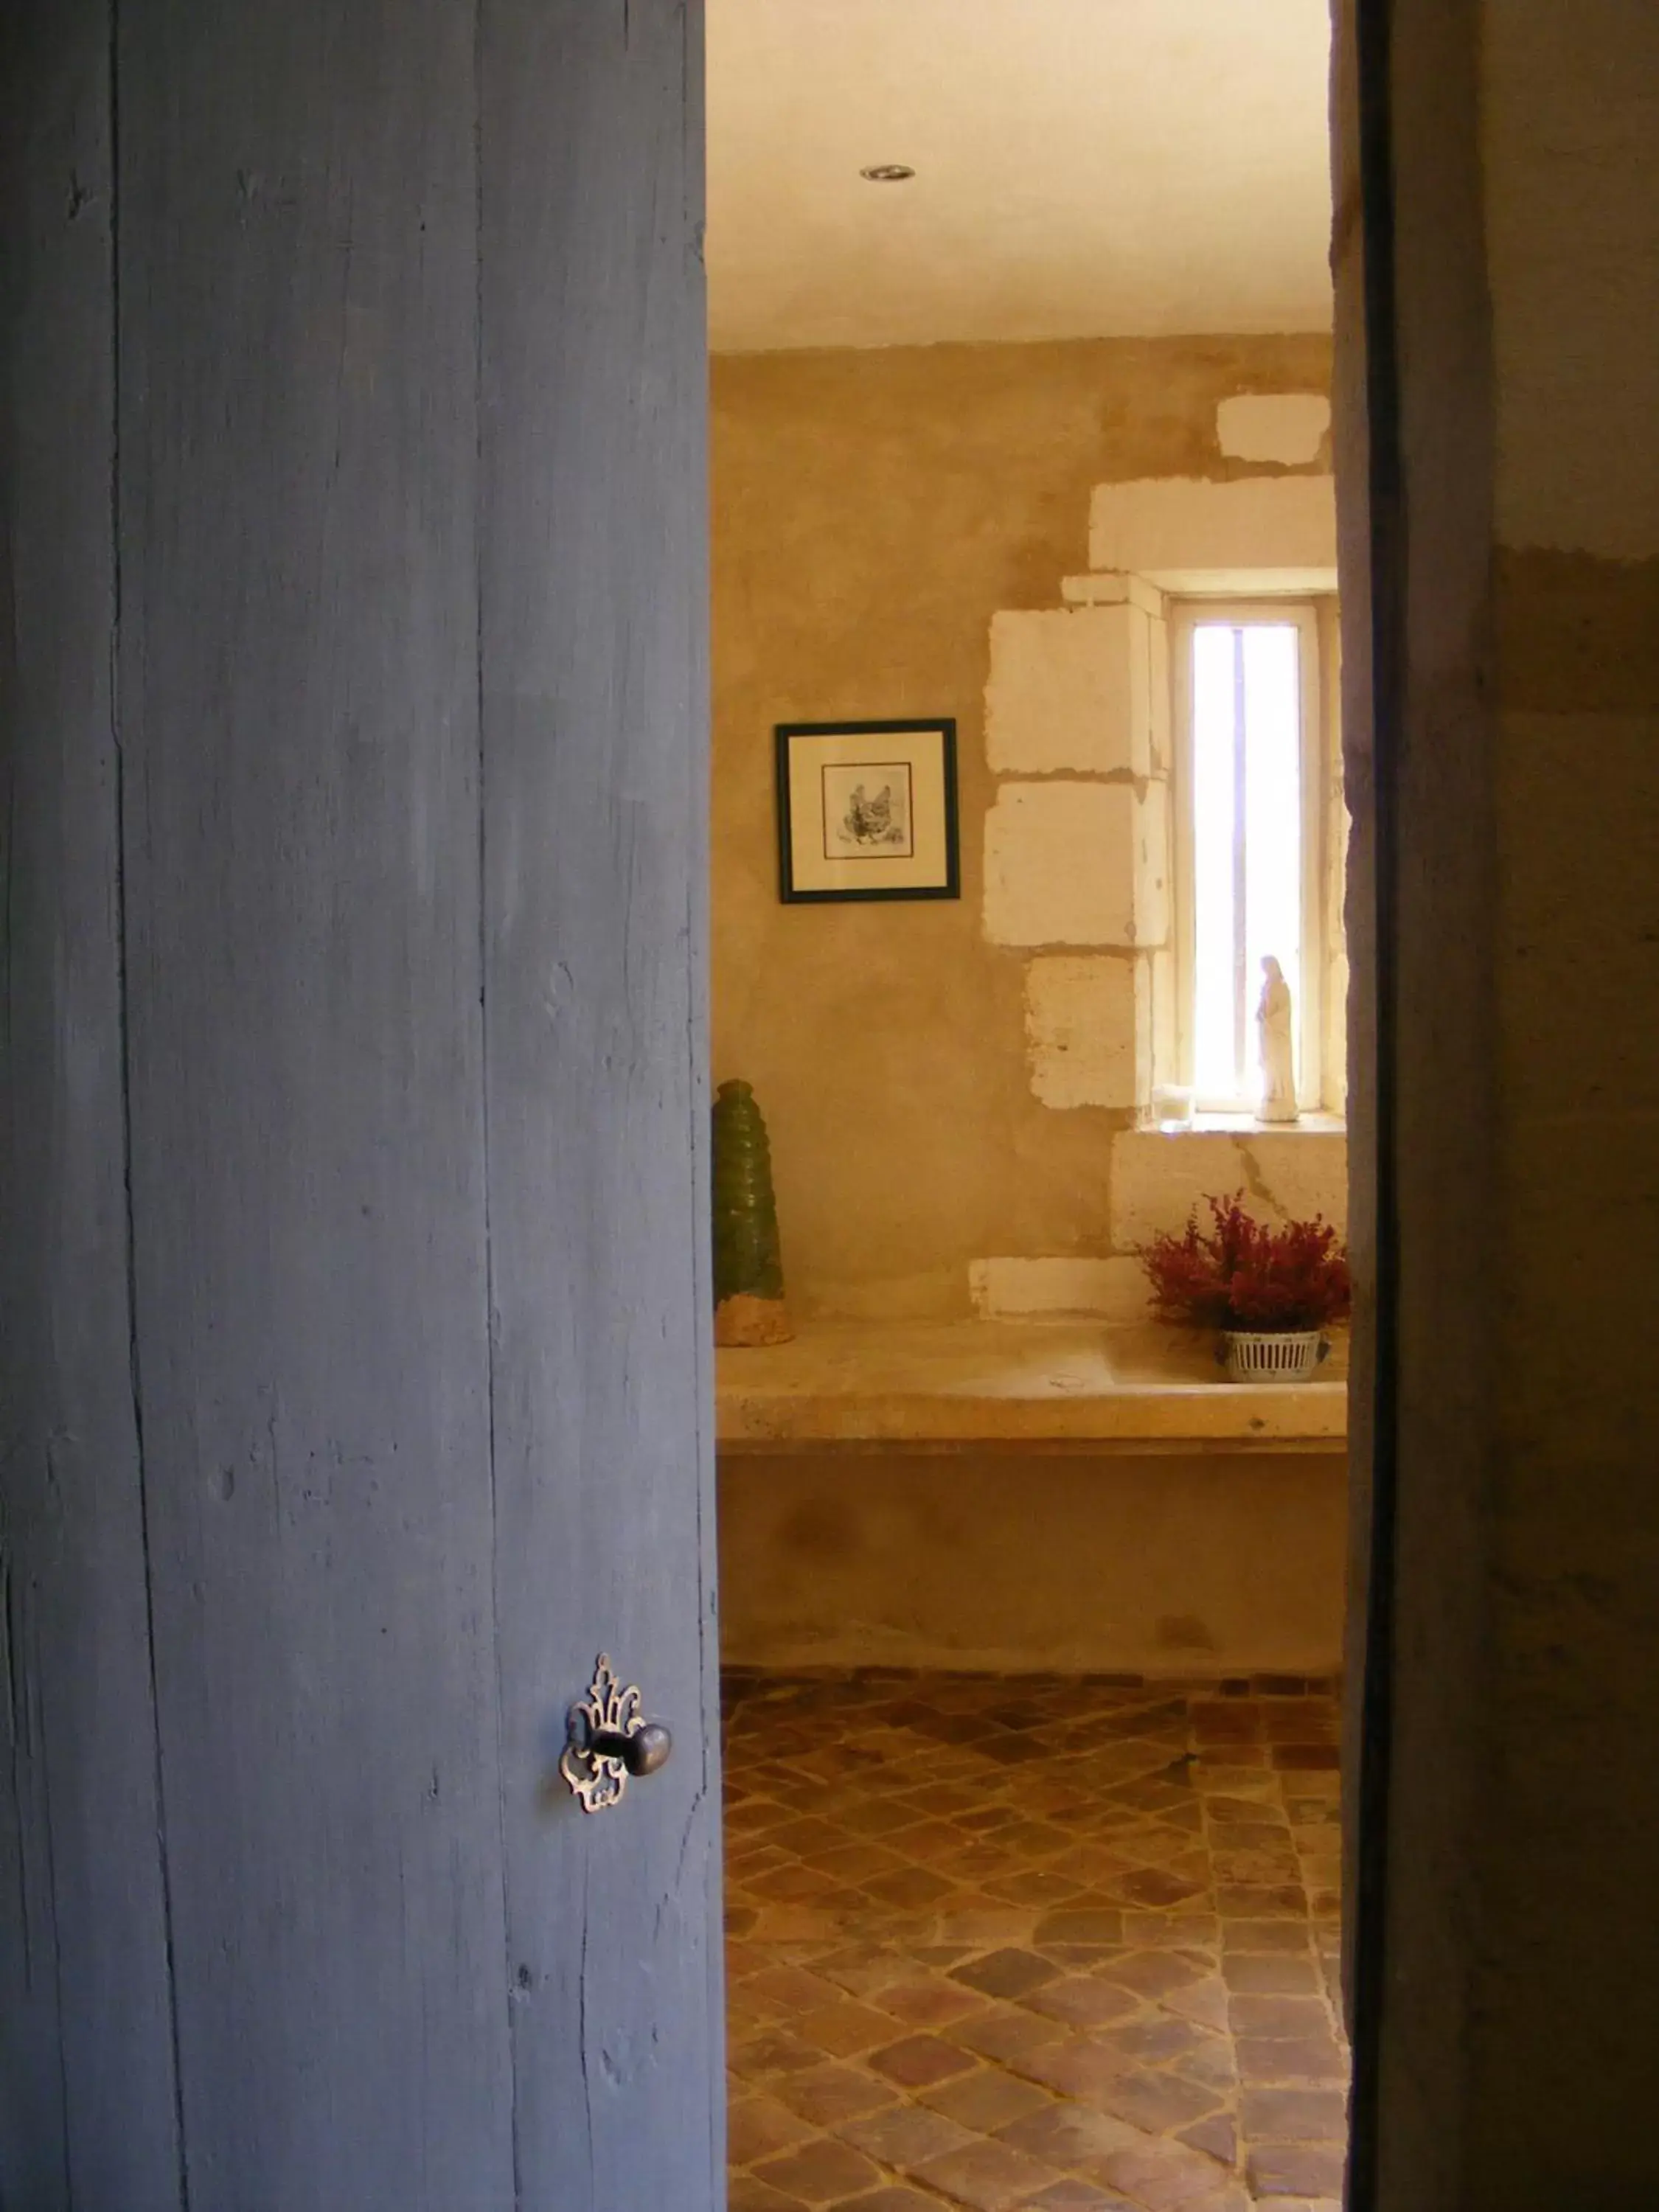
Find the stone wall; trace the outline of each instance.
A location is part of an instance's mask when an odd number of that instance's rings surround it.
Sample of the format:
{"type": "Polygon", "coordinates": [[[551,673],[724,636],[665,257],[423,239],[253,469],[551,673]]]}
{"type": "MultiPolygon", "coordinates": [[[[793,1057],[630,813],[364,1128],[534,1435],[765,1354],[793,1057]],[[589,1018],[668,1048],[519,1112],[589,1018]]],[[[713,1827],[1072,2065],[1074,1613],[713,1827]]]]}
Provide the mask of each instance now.
{"type": "Polygon", "coordinates": [[[727,1661],[781,1667],[885,1664],[997,1670],[1105,1671],[1200,1678],[1260,1673],[1330,1675],[1340,1663],[1345,1501],[1341,1458],[1335,1455],[1027,1456],[967,1451],[926,1455],[888,1450],[722,1458],[720,1509],[723,1653],[727,1661]]]}
{"type": "MultiPolygon", "coordinates": [[[[1145,1303],[1129,1249],[1153,1217],[1173,1226],[1202,1190],[1247,1188],[1261,1205],[1344,1211],[1340,1130],[1162,1139],[1134,1130],[1154,1079],[1173,1073],[1168,595],[1177,591],[1333,588],[1335,552],[1325,425],[1326,341],[1307,337],[1084,343],[724,357],[714,362],[715,1074],[751,1079],[769,1119],[791,1292],[799,1310],[895,1317],[1088,1307],[1127,1316],[1145,1303]],[[775,721],[945,714],[958,720],[963,868],[961,902],[791,907],[777,898],[771,743],[775,721]]],[[[1340,1012],[1328,1008],[1328,1062],[1341,1060],[1340,1012]]],[[[1334,855],[1343,836],[1339,802],[1328,827],[1334,855]]]]}

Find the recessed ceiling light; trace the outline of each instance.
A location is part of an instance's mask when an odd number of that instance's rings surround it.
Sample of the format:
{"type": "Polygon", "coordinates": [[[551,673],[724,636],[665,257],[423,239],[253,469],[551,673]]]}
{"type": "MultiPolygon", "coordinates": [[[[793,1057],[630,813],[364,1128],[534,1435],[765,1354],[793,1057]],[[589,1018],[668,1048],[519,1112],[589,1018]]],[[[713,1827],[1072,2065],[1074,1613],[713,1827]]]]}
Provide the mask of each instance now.
{"type": "Polygon", "coordinates": [[[916,173],[911,166],[902,163],[884,163],[864,167],[859,173],[865,180],[886,183],[903,181],[914,178],[916,173]]]}

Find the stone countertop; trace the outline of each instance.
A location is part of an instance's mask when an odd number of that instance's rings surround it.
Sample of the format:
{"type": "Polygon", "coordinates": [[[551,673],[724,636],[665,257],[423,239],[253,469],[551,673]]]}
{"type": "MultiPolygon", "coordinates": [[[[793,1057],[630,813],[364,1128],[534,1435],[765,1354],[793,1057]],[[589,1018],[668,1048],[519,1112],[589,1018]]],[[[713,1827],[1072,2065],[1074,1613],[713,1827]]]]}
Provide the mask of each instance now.
{"type": "Polygon", "coordinates": [[[717,1440],[721,1452],[757,1454],[830,1449],[1109,1453],[1342,1453],[1347,1433],[1343,1345],[1319,1380],[1298,1385],[1236,1385],[1222,1378],[1210,1334],[1152,1325],[1115,1328],[1096,1322],[816,1322],[802,1324],[793,1342],[780,1346],[718,1352],[716,1372],[717,1440]]]}

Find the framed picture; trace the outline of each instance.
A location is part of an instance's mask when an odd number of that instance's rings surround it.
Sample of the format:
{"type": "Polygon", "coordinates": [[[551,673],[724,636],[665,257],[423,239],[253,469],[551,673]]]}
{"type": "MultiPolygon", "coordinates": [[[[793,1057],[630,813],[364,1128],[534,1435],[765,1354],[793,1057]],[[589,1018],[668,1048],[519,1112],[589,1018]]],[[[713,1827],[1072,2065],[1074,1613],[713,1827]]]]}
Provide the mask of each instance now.
{"type": "Polygon", "coordinates": [[[955,720],[944,719],[777,725],[775,737],[781,898],[787,902],[958,898],[960,895],[955,720]]]}

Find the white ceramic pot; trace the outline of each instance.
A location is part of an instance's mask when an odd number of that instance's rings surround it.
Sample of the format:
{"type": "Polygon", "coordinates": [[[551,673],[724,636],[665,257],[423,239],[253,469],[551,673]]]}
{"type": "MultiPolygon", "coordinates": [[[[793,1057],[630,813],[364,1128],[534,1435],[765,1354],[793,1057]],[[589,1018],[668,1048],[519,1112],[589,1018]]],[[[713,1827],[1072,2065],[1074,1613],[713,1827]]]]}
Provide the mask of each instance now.
{"type": "Polygon", "coordinates": [[[1230,1381],[1246,1383],[1295,1383],[1311,1380],[1330,1348],[1319,1330],[1303,1332],[1224,1332],[1224,1367],[1230,1381]]]}

